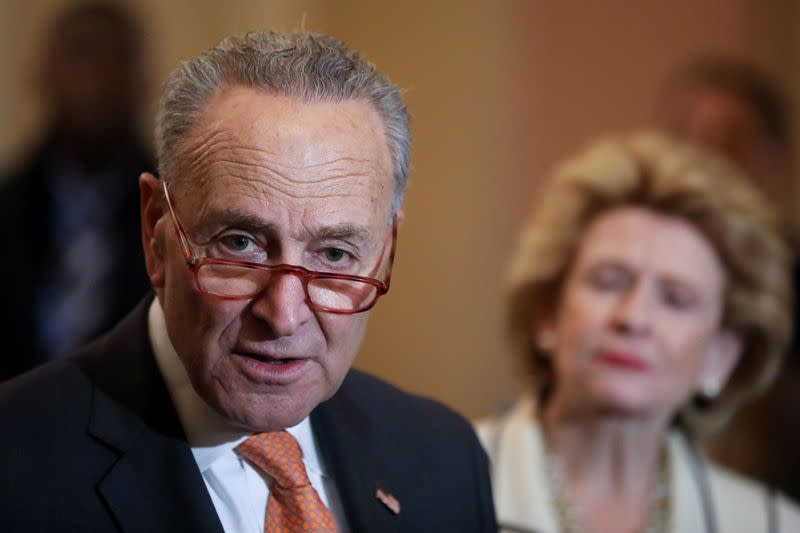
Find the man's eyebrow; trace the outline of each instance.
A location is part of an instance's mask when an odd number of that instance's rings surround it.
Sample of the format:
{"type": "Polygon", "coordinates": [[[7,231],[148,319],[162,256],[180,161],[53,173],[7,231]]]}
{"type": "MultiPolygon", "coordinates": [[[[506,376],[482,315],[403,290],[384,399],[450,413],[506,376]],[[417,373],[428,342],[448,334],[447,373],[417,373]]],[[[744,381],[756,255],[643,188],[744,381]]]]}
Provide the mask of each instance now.
{"type": "MultiPolygon", "coordinates": [[[[228,226],[244,229],[256,233],[272,235],[277,235],[281,233],[277,225],[250,213],[236,210],[228,210],[210,213],[205,220],[205,227],[228,226]]],[[[329,226],[325,226],[312,232],[312,238],[316,240],[337,240],[348,241],[359,244],[372,241],[372,234],[363,226],[347,223],[342,223],[329,226]]]]}
{"type": "Polygon", "coordinates": [[[356,244],[367,243],[372,240],[372,235],[366,228],[353,224],[343,223],[338,225],[324,227],[315,232],[314,237],[319,240],[340,240],[353,242],[356,244]]]}
{"type": "Polygon", "coordinates": [[[205,227],[214,226],[231,226],[240,228],[259,233],[277,233],[277,226],[273,223],[268,222],[257,216],[246,212],[235,210],[228,210],[210,213],[205,219],[205,227]]]}

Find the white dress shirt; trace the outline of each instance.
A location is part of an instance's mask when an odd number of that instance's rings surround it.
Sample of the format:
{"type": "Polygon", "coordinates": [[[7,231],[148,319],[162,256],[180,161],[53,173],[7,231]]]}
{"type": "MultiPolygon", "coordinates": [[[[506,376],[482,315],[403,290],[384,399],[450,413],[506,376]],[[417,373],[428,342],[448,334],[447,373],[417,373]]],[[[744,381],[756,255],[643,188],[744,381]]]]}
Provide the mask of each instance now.
{"type": "MultiPolygon", "coordinates": [[[[149,308],[148,329],[156,360],[169,392],[214,506],[226,533],[263,533],[267,500],[269,491],[266,479],[262,474],[234,452],[234,448],[248,437],[248,433],[233,427],[195,392],[188,375],[168,336],[163,311],[156,297],[149,308]]],[[[333,479],[326,472],[319,459],[319,455],[310,420],[307,416],[297,425],[286,430],[298,441],[310,481],[324,503],[331,511],[340,532],[347,532],[341,501],[333,479]]]]}

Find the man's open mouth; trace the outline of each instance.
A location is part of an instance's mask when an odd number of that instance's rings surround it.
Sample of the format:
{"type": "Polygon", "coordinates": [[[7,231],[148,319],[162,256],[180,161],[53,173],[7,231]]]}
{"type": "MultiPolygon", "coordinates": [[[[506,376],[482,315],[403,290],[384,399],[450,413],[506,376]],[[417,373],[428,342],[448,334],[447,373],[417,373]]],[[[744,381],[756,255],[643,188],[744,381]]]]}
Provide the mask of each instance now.
{"type": "Polygon", "coordinates": [[[238,355],[264,363],[276,366],[280,366],[302,361],[304,358],[282,357],[276,357],[248,352],[237,352],[238,355]]]}

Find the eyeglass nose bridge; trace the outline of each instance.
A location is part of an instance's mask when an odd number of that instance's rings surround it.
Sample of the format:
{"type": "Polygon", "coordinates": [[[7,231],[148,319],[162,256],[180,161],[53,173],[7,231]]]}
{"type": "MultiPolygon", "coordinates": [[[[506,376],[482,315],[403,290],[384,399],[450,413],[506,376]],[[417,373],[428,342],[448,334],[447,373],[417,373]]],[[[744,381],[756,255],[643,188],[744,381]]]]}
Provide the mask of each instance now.
{"type": "MultiPolygon", "coordinates": [[[[304,293],[304,300],[307,306],[314,306],[310,296],[308,286],[310,281],[321,276],[299,265],[283,264],[275,265],[258,265],[257,270],[268,273],[267,281],[250,298],[254,300],[262,297],[265,292],[269,290],[271,286],[283,277],[283,275],[292,275],[299,279],[304,293]]],[[[192,257],[190,260],[190,267],[198,268],[203,264],[202,260],[192,257]]]]}
{"type": "MultiPolygon", "coordinates": [[[[253,300],[262,297],[263,293],[270,288],[271,284],[283,274],[293,275],[298,277],[303,287],[304,303],[313,310],[339,314],[349,314],[358,313],[371,309],[379,297],[385,295],[389,288],[388,284],[368,277],[344,274],[318,272],[312,271],[300,266],[288,264],[269,265],[237,262],[211,259],[202,259],[190,263],[195,279],[196,287],[200,292],[209,296],[223,300],[253,300]],[[262,282],[256,283],[251,291],[244,291],[240,294],[227,293],[218,287],[214,288],[201,280],[202,276],[201,271],[206,266],[212,267],[214,265],[229,266],[264,273],[265,277],[262,282]],[[342,307],[327,304],[312,295],[311,283],[317,280],[341,281],[345,285],[350,284],[350,289],[356,289],[356,285],[367,292],[362,293],[358,303],[350,307],[346,306],[342,307]]],[[[324,286],[317,287],[325,292],[324,286]]],[[[352,296],[359,291],[351,292],[352,296]]],[[[331,290],[336,291],[329,287],[329,295],[331,290]]]]}
{"type": "Polygon", "coordinates": [[[263,298],[267,293],[275,288],[285,275],[295,276],[299,281],[303,291],[303,303],[310,309],[314,309],[315,305],[312,301],[309,292],[309,282],[315,277],[314,273],[303,267],[297,265],[285,264],[280,264],[276,265],[264,265],[259,269],[270,274],[266,277],[266,281],[258,291],[252,298],[253,301],[263,298]]]}

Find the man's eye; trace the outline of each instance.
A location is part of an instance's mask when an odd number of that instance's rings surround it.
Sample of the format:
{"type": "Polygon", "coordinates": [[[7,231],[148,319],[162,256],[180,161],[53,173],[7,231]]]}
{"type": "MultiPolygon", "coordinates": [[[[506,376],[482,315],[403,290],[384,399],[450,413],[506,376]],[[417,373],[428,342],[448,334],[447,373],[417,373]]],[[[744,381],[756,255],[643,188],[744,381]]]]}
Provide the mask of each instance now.
{"type": "Polygon", "coordinates": [[[230,234],[221,237],[220,242],[226,249],[238,252],[246,251],[253,243],[253,239],[246,235],[240,234],[230,234]]]}
{"type": "Polygon", "coordinates": [[[345,251],[340,249],[334,248],[328,248],[324,250],[323,249],[323,253],[325,260],[333,263],[337,263],[341,262],[346,259],[350,255],[345,251]]]}

